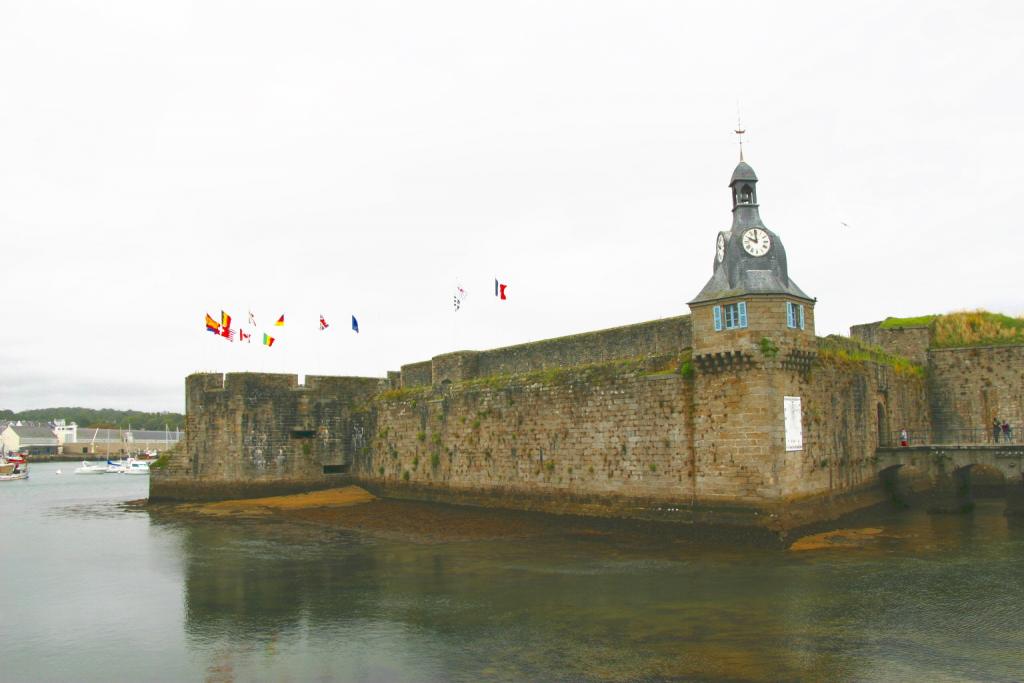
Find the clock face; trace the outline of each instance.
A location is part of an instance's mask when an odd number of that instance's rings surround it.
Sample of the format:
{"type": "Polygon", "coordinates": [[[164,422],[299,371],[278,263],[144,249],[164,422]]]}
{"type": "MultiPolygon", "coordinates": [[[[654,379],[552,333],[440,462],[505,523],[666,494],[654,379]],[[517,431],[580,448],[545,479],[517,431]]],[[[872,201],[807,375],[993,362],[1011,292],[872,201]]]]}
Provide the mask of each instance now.
{"type": "Polygon", "coordinates": [[[768,252],[771,246],[771,241],[766,231],[758,228],[753,228],[744,232],[742,236],[742,245],[746,252],[753,256],[762,256],[768,252]]]}
{"type": "Polygon", "coordinates": [[[716,252],[716,258],[718,263],[722,262],[724,258],[725,248],[725,239],[724,235],[720,234],[717,239],[716,252]]]}

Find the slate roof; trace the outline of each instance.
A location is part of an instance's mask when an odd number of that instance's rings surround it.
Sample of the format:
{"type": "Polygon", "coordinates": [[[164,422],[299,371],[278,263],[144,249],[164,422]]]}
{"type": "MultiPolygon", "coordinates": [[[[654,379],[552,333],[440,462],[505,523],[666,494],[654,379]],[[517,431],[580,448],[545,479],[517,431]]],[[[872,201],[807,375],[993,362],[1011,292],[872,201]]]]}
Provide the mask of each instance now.
{"type": "Polygon", "coordinates": [[[56,436],[49,427],[27,426],[24,425],[20,426],[11,425],[10,427],[19,438],[19,442],[20,446],[40,445],[57,445],[58,441],[56,436]]]}
{"type": "MultiPolygon", "coordinates": [[[[115,429],[79,427],[77,431],[77,443],[105,442],[119,443],[123,442],[123,435],[128,430],[121,430],[115,429]]],[[[156,430],[136,430],[131,430],[133,442],[145,441],[163,441],[176,442],[183,432],[156,430]]]]}
{"type": "Polygon", "coordinates": [[[729,184],[730,186],[738,180],[757,181],[757,177],[752,167],[742,160],[736,167],[733,173],[729,184]]]}

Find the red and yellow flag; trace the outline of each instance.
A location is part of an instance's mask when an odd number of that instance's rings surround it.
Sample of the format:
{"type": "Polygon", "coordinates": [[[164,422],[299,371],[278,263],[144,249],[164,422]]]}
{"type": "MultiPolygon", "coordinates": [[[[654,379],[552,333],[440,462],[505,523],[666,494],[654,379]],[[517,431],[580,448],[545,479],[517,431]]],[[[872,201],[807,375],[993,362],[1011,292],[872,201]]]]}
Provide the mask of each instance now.
{"type": "Polygon", "coordinates": [[[207,330],[216,334],[220,334],[220,326],[215,319],[214,319],[207,313],[205,316],[207,330]]]}
{"type": "Polygon", "coordinates": [[[285,324],[285,317],[283,313],[275,323],[275,326],[284,326],[285,324]]]}

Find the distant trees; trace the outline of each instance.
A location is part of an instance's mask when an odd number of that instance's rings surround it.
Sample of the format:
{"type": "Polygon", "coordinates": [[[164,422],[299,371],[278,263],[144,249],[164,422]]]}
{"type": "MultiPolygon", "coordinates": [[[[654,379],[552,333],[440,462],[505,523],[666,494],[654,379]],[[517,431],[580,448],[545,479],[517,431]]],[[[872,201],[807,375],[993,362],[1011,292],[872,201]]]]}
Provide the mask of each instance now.
{"type": "Polygon", "coordinates": [[[48,422],[57,419],[64,419],[69,423],[74,422],[83,427],[118,428],[125,429],[129,428],[149,430],[184,429],[184,414],[169,412],[147,412],[127,410],[101,409],[92,409],[76,407],[59,407],[16,412],[9,410],[0,410],[0,420],[9,421],[19,420],[39,422],[48,422]]]}

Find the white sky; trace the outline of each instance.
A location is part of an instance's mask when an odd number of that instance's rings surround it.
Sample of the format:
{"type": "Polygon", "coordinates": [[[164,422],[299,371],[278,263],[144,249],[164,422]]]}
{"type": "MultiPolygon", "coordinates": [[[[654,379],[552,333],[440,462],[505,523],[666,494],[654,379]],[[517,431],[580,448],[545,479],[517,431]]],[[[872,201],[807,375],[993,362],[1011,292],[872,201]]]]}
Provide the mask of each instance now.
{"type": "Polygon", "coordinates": [[[785,241],[792,277],[817,303],[817,334],[846,333],[851,323],[977,307],[1024,314],[1021,286],[1022,90],[1024,3],[1009,3],[528,2],[185,2],[3,0],[0,14],[0,409],[64,405],[181,411],[184,376],[200,369],[381,376],[400,365],[461,348],[484,349],[681,314],[710,276],[717,230],[730,227],[729,178],[738,157],[733,129],[739,100],[747,133],[746,158],[758,173],[762,219],[785,241]],[[251,307],[262,331],[282,312],[288,321],[273,349],[228,343],[204,332],[203,316],[226,310],[242,323],[251,307]],[[451,311],[456,280],[471,292],[462,311],[451,311]],[[493,278],[508,282],[509,301],[494,301],[493,278]],[[320,312],[332,323],[327,333],[316,330],[320,312]],[[360,319],[361,334],[348,330],[352,313],[360,319]]]}

